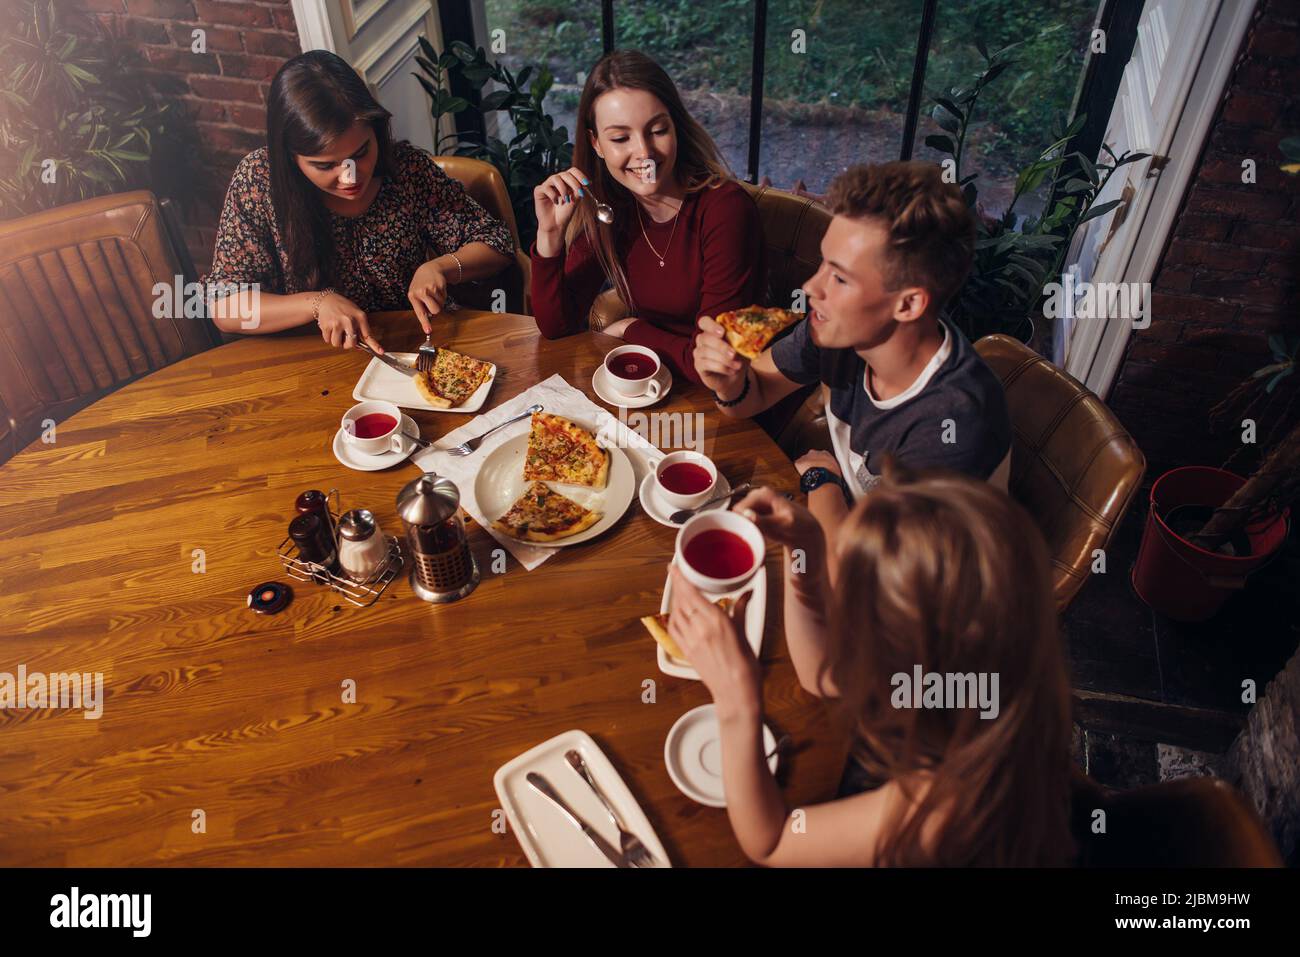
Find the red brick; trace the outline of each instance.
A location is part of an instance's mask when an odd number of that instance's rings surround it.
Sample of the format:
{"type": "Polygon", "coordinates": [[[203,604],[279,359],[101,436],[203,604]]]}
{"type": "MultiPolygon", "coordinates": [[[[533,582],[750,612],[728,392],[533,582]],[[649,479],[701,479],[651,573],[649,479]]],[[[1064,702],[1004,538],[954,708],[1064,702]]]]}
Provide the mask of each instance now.
{"type": "Polygon", "coordinates": [[[222,0],[193,0],[197,16],[186,17],[182,19],[197,19],[204,22],[249,27],[266,27],[271,25],[270,13],[268,8],[241,2],[222,2],[222,0]]]}
{"type": "Polygon", "coordinates": [[[189,85],[195,94],[202,97],[226,101],[234,101],[250,103],[260,102],[258,83],[235,78],[195,76],[190,79],[189,85]]]}
{"type": "Polygon", "coordinates": [[[1278,305],[1287,298],[1285,289],[1272,280],[1261,278],[1242,279],[1236,278],[1227,279],[1215,277],[1198,278],[1193,281],[1192,292],[1204,296],[1226,300],[1233,300],[1250,305],[1278,305]]]}
{"type": "Polygon", "coordinates": [[[208,52],[239,52],[243,50],[242,35],[239,30],[196,23],[174,23],[169,26],[174,43],[187,49],[192,49],[194,29],[201,29],[205,30],[205,44],[208,52]]]}
{"type": "Polygon", "coordinates": [[[244,34],[245,48],[249,54],[263,54],[288,59],[301,52],[300,45],[295,35],[262,31],[250,31],[244,34]]]}
{"type": "Polygon", "coordinates": [[[1245,308],[1241,313],[1240,322],[1243,327],[1262,332],[1269,332],[1282,331],[1293,332],[1297,331],[1294,313],[1265,309],[1245,308]]]}
{"type": "Polygon", "coordinates": [[[282,57],[256,56],[230,53],[220,55],[221,71],[224,75],[258,81],[270,81],[285,61],[282,57]]]}
{"type": "Polygon", "coordinates": [[[1259,222],[1278,222],[1285,214],[1285,203],[1278,197],[1257,189],[1226,190],[1198,185],[1193,188],[1185,209],[1189,211],[1259,222]]]}
{"type": "Polygon", "coordinates": [[[154,68],[177,74],[216,74],[218,70],[217,58],[212,54],[194,54],[187,48],[147,46],[142,48],[145,57],[154,68]]]}
{"type": "Polygon", "coordinates": [[[1239,248],[1233,245],[1206,243],[1176,239],[1171,243],[1164,260],[1176,264],[1203,264],[1211,266],[1217,270],[1230,272],[1257,273],[1264,264],[1264,258],[1259,251],[1239,248]]]}
{"type": "Polygon", "coordinates": [[[1254,56],[1294,58],[1300,54],[1300,34],[1293,30],[1283,30],[1257,29],[1253,38],[1250,50],[1250,55],[1254,56]]]}
{"type": "Polygon", "coordinates": [[[1231,232],[1231,242],[1238,245],[1289,252],[1300,248],[1300,233],[1295,226],[1284,228],[1239,222],[1233,225],[1231,232]]]}
{"type": "Polygon", "coordinates": [[[1184,292],[1190,289],[1194,273],[1192,266],[1162,263],[1157,272],[1153,286],[1156,291],[1163,292],[1184,292]]]}
{"type": "Polygon", "coordinates": [[[217,101],[191,97],[185,97],[180,100],[184,108],[193,119],[211,122],[223,122],[226,117],[226,108],[224,104],[217,101]]]}
{"type": "Polygon", "coordinates": [[[1217,351],[1202,349],[1187,345],[1164,343],[1153,341],[1143,341],[1134,344],[1129,353],[1129,359],[1136,362],[1159,366],[1163,368],[1196,370],[1209,372],[1217,369],[1219,365],[1219,355],[1217,351]]]}
{"type": "Polygon", "coordinates": [[[1153,341],[1172,342],[1178,341],[1184,329],[1184,323],[1167,317],[1162,318],[1153,314],[1151,322],[1147,329],[1134,331],[1134,336],[1140,336],[1153,341]]]}
{"type": "Polygon", "coordinates": [[[1295,94],[1300,92],[1300,74],[1289,64],[1284,61],[1253,59],[1242,65],[1234,80],[1234,84],[1243,89],[1295,94]]]}
{"type": "MultiPolygon", "coordinates": [[[[1231,222],[1226,218],[1219,216],[1207,216],[1185,213],[1178,219],[1175,229],[1175,238],[1187,240],[1199,240],[1211,242],[1220,242],[1227,239],[1231,222]]],[[[1203,176],[1203,171],[1196,175],[1203,176]]]]}
{"type": "Polygon", "coordinates": [[[1220,123],[1215,126],[1211,139],[1213,145],[1217,148],[1236,155],[1255,158],[1276,157],[1278,153],[1277,147],[1284,134],[1278,130],[1258,129],[1249,129],[1220,123]]]}
{"type": "Polygon", "coordinates": [[[292,10],[289,6],[285,6],[272,10],[273,17],[275,25],[278,29],[291,33],[296,37],[298,29],[292,10]]]}
{"type": "Polygon", "coordinates": [[[256,105],[232,104],[229,108],[229,121],[233,124],[246,129],[264,132],[266,128],[266,111],[264,106],[256,105]]]}
{"type": "Polygon", "coordinates": [[[1244,90],[1237,88],[1230,96],[1221,116],[1221,121],[1246,126],[1270,126],[1276,122],[1284,105],[1284,99],[1271,94],[1244,90]]]}
{"type": "Polygon", "coordinates": [[[157,44],[166,44],[170,42],[166,22],[136,17],[130,17],[124,19],[126,36],[139,42],[157,44]]]}
{"type": "Polygon", "coordinates": [[[1285,279],[1295,279],[1298,271],[1297,264],[1292,258],[1285,256],[1274,256],[1269,259],[1264,271],[1265,275],[1285,279]]]}
{"type": "Polygon", "coordinates": [[[1237,306],[1203,298],[1172,296],[1157,292],[1152,294],[1151,311],[1153,328],[1157,320],[1174,320],[1187,323],[1208,322],[1229,323],[1237,314],[1237,306]]]}
{"type": "Polygon", "coordinates": [[[265,144],[265,135],[232,126],[200,122],[196,124],[202,141],[208,148],[233,153],[242,151],[243,155],[265,144]]]}
{"type": "Polygon", "coordinates": [[[195,6],[188,0],[125,0],[127,13],[136,16],[154,18],[164,20],[183,19],[195,19],[195,6]]]}

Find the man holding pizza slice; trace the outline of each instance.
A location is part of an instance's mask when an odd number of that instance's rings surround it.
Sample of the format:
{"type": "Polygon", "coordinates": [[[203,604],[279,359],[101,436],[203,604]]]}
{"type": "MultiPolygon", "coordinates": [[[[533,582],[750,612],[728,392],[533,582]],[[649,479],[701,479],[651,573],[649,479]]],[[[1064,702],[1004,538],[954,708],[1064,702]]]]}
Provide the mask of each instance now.
{"type": "Polygon", "coordinates": [[[810,307],[807,318],[750,362],[736,325],[754,321],[728,314],[723,324],[701,316],[694,352],[695,368],[725,414],[751,418],[805,384],[821,382],[833,450],[812,450],[795,461],[810,508],[831,543],[853,500],[869,492],[881,473],[883,456],[891,455],[906,469],[945,468],[988,480],[1005,491],[1010,467],[1011,424],[1001,383],[958,329],[939,318],[944,305],[962,286],[973,259],[974,220],[957,186],[943,182],[939,166],[915,161],[851,167],[832,182],[827,201],[834,216],[821,243],[823,264],[804,286],[810,307]]]}

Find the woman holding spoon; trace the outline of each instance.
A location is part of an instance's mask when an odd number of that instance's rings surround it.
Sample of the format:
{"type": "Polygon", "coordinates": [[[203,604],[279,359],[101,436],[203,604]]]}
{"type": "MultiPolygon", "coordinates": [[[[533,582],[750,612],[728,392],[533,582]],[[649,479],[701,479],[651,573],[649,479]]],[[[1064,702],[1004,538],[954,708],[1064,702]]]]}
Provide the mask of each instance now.
{"type": "Polygon", "coordinates": [[[688,113],[672,80],[653,59],[636,51],[616,51],[599,60],[588,79],[579,102],[573,167],[548,178],[533,191],[539,231],[532,253],[532,306],[541,332],[551,339],[583,330],[594,299],[607,281],[633,312],[600,331],[657,352],[676,374],[700,382],[692,357],[697,319],[764,300],[762,228],[755,203],[731,174],[712,139],[688,113]]]}

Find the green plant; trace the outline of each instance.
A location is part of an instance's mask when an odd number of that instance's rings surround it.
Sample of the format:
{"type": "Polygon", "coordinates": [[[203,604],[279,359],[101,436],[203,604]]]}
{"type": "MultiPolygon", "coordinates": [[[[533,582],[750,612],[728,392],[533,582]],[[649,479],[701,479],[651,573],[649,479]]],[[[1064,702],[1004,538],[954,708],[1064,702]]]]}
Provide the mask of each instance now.
{"type": "Polygon", "coordinates": [[[1147,157],[1146,153],[1128,152],[1118,157],[1104,144],[1110,163],[1095,163],[1080,152],[1065,152],[1083,125],[1086,117],[1079,115],[1066,127],[1056,126],[1051,143],[1018,174],[1011,203],[998,219],[979,214],[977,174],[962,175],[968,135],[979,99],[987,87],[1016,63],[1009,55],[1017,43],[990,54],[982,40],[975,45],[985,63],[969,88],[953,87],[949,96],[936,96],[933,118],[943,133],[926,136],[925,144],[951,158],[943,163],[976,215],[975,259],[970,276],[949,309],[950,318],[973,340],[993,332],[1004,332],[1028,341],[1034,330],[1032,315],[1040,313],[1046,284],[1058,278],[1074,232],[1081,225],[1118,207],[1123,199],[1095,204],[1110,178],[1120,167],[1147,157]],[[1021,199],[1046,187],[1050,201],[1042,216],[1017,218],[1016,207],[1021,199]]]}
{"type": "Polygon", "coordinates": [[[164,128],[169,107],[157,104],[123,72],[122,52],[112,36],[101,31],[97,39],[77,35],[66,29],[72,14],[67,0],[19,0],[6,8],[0,27],[0,63],[5,64],[0,96],[5,108],[0,119],[0,152],[5,157],[0,172],[0,217],[9,218],[128,187],[147,180],[155,141],[164,128]]]}
{"type": "Polygon", "coordinates": [[[516,74],[499,62],[489,62],[484,48],[473,49],[459,40],[440,56],[422,36],[419,42],[424,55],[416,58],[428,78],[413,73],[431,99],[431,110],[436,125],[444,118],[475,108],[484,117],[493,112],[505,113],[515,134],[508,142],[492,136],[477,139],[473,134],[459,134],[455,153],[489,161],[499,170],[507,186],[523,246],[528,247],[537,233],[532,190],[547,177],[572,165],[572,148],[566,127],[555,127],[553,117],[545,111],[544,102],[554,80],[549,68],[543,65],[529,85],[534,67],[526,66],[516,74]],[[478,91],[491,79],[501,87],[483,97],[477,108],[464,98],[451,96],[447,89],[454,74],[461,74],[478,91]]]}

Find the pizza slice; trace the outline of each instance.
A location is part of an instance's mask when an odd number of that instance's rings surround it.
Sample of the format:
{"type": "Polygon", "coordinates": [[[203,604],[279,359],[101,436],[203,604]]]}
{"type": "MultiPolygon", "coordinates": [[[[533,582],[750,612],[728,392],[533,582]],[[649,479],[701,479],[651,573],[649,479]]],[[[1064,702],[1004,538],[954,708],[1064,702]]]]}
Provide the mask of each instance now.
{"type": "MultiPolygon", "coordinates": [[[[669,633],[668,628],[670,615],[666,613],[660,613],[642,617],[640,621],[655,640],[662,646],[671,659],[681,664],[689,663],[679,647],[669,633]]],[[[723,597],[715,603],[725,612],[730,613],[731,608],[735,603],[735,599],[723,597]]]]}
{"type": "Polygon", "coordinates": [[[754,306],[722,313],[713,319],[724,328],[727,341],[738,353],[751,360],[756,359],[783,330],[804,318],[804,313],[783,309],[754,306]]]}
{"type": "Polygon", "coordinates": [[[419,373],[413,378],[417,388],[426,402],[437,408],[453,408],[466,402],[489,376],[492,369],[491,363],[473,358],[444,348],[439,348],[433,367],[429,372],[419,373]]]}
{"type": "Polygon", "coordinates": [[[589,528],[601,519],[601,514],[587,509],[550,488],[542,482],[534,482],[505,514],[492,523],[494,529],[519,540],[531,542],[549,542],[573,536],[589,528]]]}
{"type": "Polygon", "coordinates": [[[548,481],[603,489],[607,483],[610,464],[610,453],[599,446],[595,436],[588,430],[561,416],[545,412],[533,413],[524,467],[524,479],[531,481],[548,481]]]}

